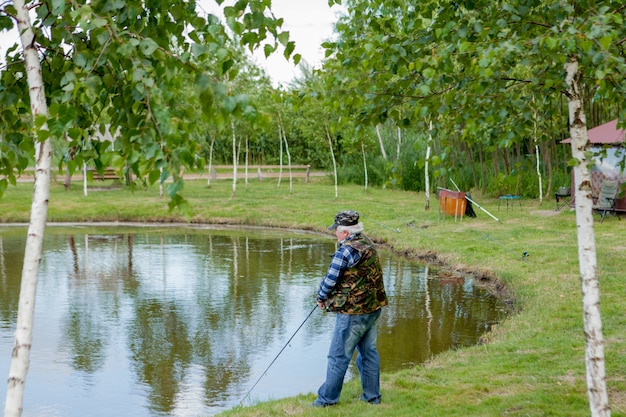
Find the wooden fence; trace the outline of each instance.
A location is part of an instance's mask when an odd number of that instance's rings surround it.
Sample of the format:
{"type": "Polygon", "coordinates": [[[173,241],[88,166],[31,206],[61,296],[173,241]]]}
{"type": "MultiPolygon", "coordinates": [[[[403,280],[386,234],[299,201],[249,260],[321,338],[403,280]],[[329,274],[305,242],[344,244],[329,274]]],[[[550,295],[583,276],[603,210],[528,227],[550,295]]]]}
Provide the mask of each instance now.
{"type": "MultiPolygon", "coordinates": [[[[267,178],[277,178],[281,176],[288,179],[290,175],[295,178],[305,178],[305,182],[309,182],[311,176],[326,175],[322,172],[311,172],[311,165],[301,165],[283,166],[281,171],[281,165],[248,165],[247,170],[249,177],[253,177],[261,181],[267,178]]],[[[87,174],[82,170],[76,172],[73,179],[76,179],[76,174],[80,180],[85,181],[85,173],[90,180],[118,180],[123,183],[128,179],[119,177],[114,169],[109,167],[104,169],[102,173],[93,168],[87,168],[87,174]]],[[[211,180],[224,179],[233,179],[233,165],[212,165],[210,171],[210,176],[211,180]]],[[[207,172],[186,172],[182,170],[180,175],[187,179],[196,179],[207,178],[207,172]]],[[[34,173],[32,169],[27,169],[20,180],[24,181],[31,181],[34,173]]],[[[246,174],[246,165],[239,165],[237,169],[237,178],[245,178],[246,174]]],[[[52,176],[56,178],[58,171],[55,166],[52,169],[52,176]]],[[[71,180],[70,178],[65,177],[64,182],[67,188],[71,180]]],[[[128,180],[132,181],[132,177],[128,180]]]]}
{"type": "MultiPolygon", "coordinates": [[[[277,178],[281,173],[281,167],[278,165],[249,165],[247,166],[239,165],[237,169],[237,178],[245,178],[247,168],[249,176],[251,172],[256,172],[256,177],[260,182],[265,178],[277,178]]],[[[282,176],[289,177],[291,168],[291,177],[304,177],[306,182],[308,183],[311,175],[310,165],[291,165],[291,167],[287,166],[282,166],[282,176]]],[[[211,179],[215,180],[219,178],[233,178],[233,166],[225,165],[213,165],[211,168],[211,179]]]]}

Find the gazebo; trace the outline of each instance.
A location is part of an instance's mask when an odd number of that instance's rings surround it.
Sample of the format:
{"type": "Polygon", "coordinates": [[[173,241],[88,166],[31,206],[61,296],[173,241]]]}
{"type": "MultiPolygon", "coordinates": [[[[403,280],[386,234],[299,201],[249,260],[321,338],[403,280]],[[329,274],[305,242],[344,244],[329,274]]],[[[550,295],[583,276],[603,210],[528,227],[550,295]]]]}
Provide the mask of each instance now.
{"type": "MultiPolygon", "coordinates": [[[[616,127],[618,120],[616,119],[607,123],[600,125],[588,130],[588,136],[591,143],[591,150],[595,156],[593,157],[595,164],[591,167],[592,187],[592,195],[595,204],[600,193],[602,181],[607,180],[616,180],[620,188],[626,181],[626,171],[620,167],[620,163],[626,156],[626,148],[624,147],[625,133],[625,129],[616,127]]],[[[615,201],[615,210],[626,211],[626,196],[615,201]]],[[[571,207],[575,207],[574,172],[572,169],[571,194],[571,207]]],[[[567,144],[571,143],[571,137],[560,142],[567,144]]]]}

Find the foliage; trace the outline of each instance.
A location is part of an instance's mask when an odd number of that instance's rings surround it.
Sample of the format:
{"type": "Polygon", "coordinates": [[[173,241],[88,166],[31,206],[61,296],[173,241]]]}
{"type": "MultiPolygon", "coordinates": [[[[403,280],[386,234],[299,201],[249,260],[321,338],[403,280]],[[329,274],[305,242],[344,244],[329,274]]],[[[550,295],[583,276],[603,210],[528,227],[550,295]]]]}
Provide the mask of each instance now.
{"type": "MultiPolygon", "coordinates": [[[[243,0],[224,8],[225,23],[210,13],[202,17],[197,11],[195,1],[174,0],[147,3],[137,0],[93,1],[69,3],[47,0],[38,4],[33,26],[41,55],[44,81],[50,116],[47,122],[56,148],[62,155],[56,162],[72,171],[86,162],[100,167],[109,165],[119,171],[129,167],[139,183],[148,184],[172,176],[177,178],[181,166],[193,166],[200,161],[195,155],[201,147],[207,125],[222,131],[230,116],[250,120],[256,117],[256,112],[250,101],[250,86],[232,91],[230,83],[235,80],[255,78],[239,45],[250,49],[262,47],[268,55],[281,43],[288,58],[295,45],[280,28],[283,22],[269,14],[269,3],[263,0],[243,0]],[[115,137],[114,143],[96,141],[97,134],[115,137]]],[[[27,110],[29,102],[20,51],[11,47],[0,81],[0,113],[4,115],[1,136],[3,151],[2,174],[13,183],[15,173],[24,170],[33,153],[29,130],[35,126],[27,110]]],[[[6,3],[0,11],[3,24],[8,22],[7,16],[15,16],[15,9],[6,3]]],[[[299,55],[294,55],[294,62],[299,62],[299,55]]]]}
{"type": "Polygon", "coordinates": [[[424,184],[424,169],[416,162],[422,158],[422,155],[414,151],[409,151],[402,154],[401,164],[402,181],[401,185],[402,185],[401,189],[407,191],[422,191],[425,189],[424,184]]]}
{"type": "MultiPolygon", "coordinates": [[[[323,72],[309,70],[286,91],[272,88],[267,78],[249,61],[239,43],[250,46],[264,43],[263,35],[279,34],[279,22],[265,21],[271,27],[255,36],[239,36],[241,31],[254,24],[256,14],[265,6],[256,1],[247,8],[240,2],[225,10],[230,33],[214,15],[196,16],[191,4],[173,2],[159,6],[151,15],[136,8],[139,3],[120,1],[105,6],[99,2],[62,7],[45,1],[39,11],[38,30],[51,30],[58,37],[41,36],[46,87],[51,93],[52,129],[55,139],[55,166],[73,171],[86,162],[99,168],[112,165],[119,171],[130,169],[141,186],[168,176],[178,174],[180,166],[203,168],[209,157],[209,146],[214,138],[213,163],[232,162],[232,135],[228,119],[234,116],[238,140],[249,139],[249,163],[278,163],[280,150],[275,119],[280,112],[294,163],[326,169],[332,168],[327,136],[330,132],[336,152],[360,154],[363,143],[369,158],[380,154],[373,126],[383,125],[383,139],[390,163],[368,180],[389,187],[418,190],[424,188],[422,170],[428,132],[432,135],[431,178],[435,185],[447,184],[452,177],[463,189],[510,189],[488,182],[503,175],[492,167],[504,169],[504,176],[514,175],[502,155],[517,145],[527,154],[535,141],[550,143],[568,137],[567,124],[562,122],[566,109],[560,97],[562,74],[557,38],[542,30],[558,8],[542,8],[540,1],[521,6],[504,2],[494,29],[483,24],[484,17],[499,7],[487,1],[482,11],[477,3],[437,7],[435,1],[414,5],[409,2],[348,1],[348,14],[337,24],[337,42],[326,42],[328,58],[323,72]],[[182,35],[182,25],[174,24],[175,35],[167,40],[157,28],[171,20],[159,14],[167,8],[192,20],[189,38],[182,35]],[[96,132],[119,132],[121,136],[114,147],[92,140],[96,132]],[[402,157],[395,155],[396,126],[403,132],[402,157]],[[523,35],[530,37],[531,51],[518,47],[523,35]],[[122,27],[133,15],[137,20],[125,33],[122,27]],[[74,46],[66,52],[56,47],[61,41],[74,46]],[[459,22],[459,31],[452,31],[448,21],[459,22]],[[128,11],[115,21],[114,14],[125,7],[128,11]],[[100,17],[97,22],[88,21],[91,15],[100,17]],[[435,124],[431,131],[425,127],[431,121],[435,124]]],[[[0,107],[3,115],[1,176],[13,183],[13,174],[32,164],[31,123],[18,50],[9,54],[6,69],[1,72],[0,107]]],[[[602,2],[588,9],[563,7],[563,13],[574,13],[571,33],[580,33],[590,27],[579,47],[595,57],[594,67],[610,61],[622,66],[621,57],[609,58],[600,51],[618,36],[611,28],[623,15],[608,15],[613,2],[602,2]],[[589,26],[582,17],[586,16],[607,29],[607,34],[589,26]]],[[[588,85],[592,106],[604,106],[605,117],[616,117],[623,86],[619,72],[599,69],[589,75],[606,77],[588,85]]],[[[520,192],[535,195],[536,172],[527,162],[520,192]]],[[[561,158],[561,144],[544,148],[554,163],[561,158]]],[[[358,173],[363,158],[354,158],[341,170],[358,173]]],[[[349,174],[340,180],[363,183],[363,176],[349,174]]],[[[563,180],[548,178],[543,185],[563,185],[563,180]]]]}
{"type": "MultiPolygon", "coordinates": [[[[624,38],[624,7],[619,1],[556,3],[537,1],[520,1],[447,3],[434,0],[422,2],[367,0],[345,0],[347,13],[336,26],[337,38],[324,44],[328,58],[324,66],[325,88],[337,97],[329,108],[342,119],[356,114],[357,123],[373,125],[389,120],[408,132],[426,121],[435,124],[431,131],[436,150],[433,156],[438,167],[434,177],[458,176],[479,158],[491,166],[509,163],[500,159],[505,149],[534,147],[535,141],[550,143],[568,137],[567,110],[563,97],[565,86],[563,66],[571,56],[580,57],[585,87],[593,106],[602,106],[606,116],[600,123],[623,115],[626,65],[621,45],[624,38]],[[472,159],[467,149],[475,152],[472,159]]],[[[487,185],[489,178],[481,173],[469,188],[487,185]]],[[[551,146],[546,148],[554,161],[558,156],[551,146]]],[[[505,175],[510,175],[514,166],[505,166],[505,175]]],[[[535,175],[533,170],[525,170],[525,175],[535,175]]]]}

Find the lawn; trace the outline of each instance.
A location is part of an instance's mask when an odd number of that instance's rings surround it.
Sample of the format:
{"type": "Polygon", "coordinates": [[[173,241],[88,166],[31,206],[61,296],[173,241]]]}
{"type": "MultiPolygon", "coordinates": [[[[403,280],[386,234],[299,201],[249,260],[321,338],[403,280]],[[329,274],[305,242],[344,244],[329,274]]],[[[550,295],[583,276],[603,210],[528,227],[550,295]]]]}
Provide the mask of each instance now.
{"type": "MultiPolygon", "coordinates": [[[[59,182],[52,185],[48,217],[49,222],[182,222],[244,225],[295,229],[324,233],[338,210],[355,209],[359,211],[367,234],[377,242],[409,257],[425,260],[451,270],[472,275],[507,301],[511,313],[475,346],[441,354],[418,366],[382,376],[383,403],[379,406],[360,404],[358,380],[347,383],[338,406],[320,410],[307,407],[315,397],[313,393],[226,411],[223,416],[418,416],[586,416],[590,415],[586,391],[581,287],[578,265],[575,213],[566,208],[556,212],[554,200],[522,200],[506,206],[495,199],[471,193],[477,218],[442,216],[435,194],[430,196],[430,210],[425,211],[426,195],[419,193],[339,185],[337,193],[329,178],[313,178],[308,184],[296,178],[290,191],[288,178],[283,177],[279,187],[276,179],[239,181],[235,194],[231,180],[213,180],[208,188],[206,180],[188,180],[182,192],[189,203],[190,215],[168,210],[168,199],[160,197],[158,187],[130,191],[124,186],[109,182],[93,182],[86,197],[80,184],[76,183],[67,191],[59,182]]],[[[613,416],[626,416],[626,313],[625,293],[626,244],[619,240],[626,235],[626,221],[610,215],[601,224],[597,214],[595,228],[606,362],[606,377],[613,416]]],[[[10,187],[0,201],[0,223],[28,222],[32,183],[18,183],[17,187],[10,187]]]]}

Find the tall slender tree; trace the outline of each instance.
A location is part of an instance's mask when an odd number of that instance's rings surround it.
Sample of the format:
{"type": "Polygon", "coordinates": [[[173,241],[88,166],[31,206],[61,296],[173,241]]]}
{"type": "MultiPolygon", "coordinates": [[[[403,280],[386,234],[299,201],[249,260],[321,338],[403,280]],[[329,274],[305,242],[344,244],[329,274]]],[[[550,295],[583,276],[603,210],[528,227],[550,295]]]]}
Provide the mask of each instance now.
{"type": "Polygon", "coordinates": [[[4,416],[8,417],[21,416],[26,376],[30,363],[30,353],[32,338],[38,270],[41,260],[48,205],[50,184],[50,172],[52,156],[51,143],[47,122],[48,110],[38,53],[36,49],[35,38],[29,15],[29,9],[22,0],[16,0],[14,4],[16,9],[16,18],[22,44],[30,95],[31,110],[37,127],[35,151],[35,182],[22,274],[15,339],[9,374],[4,416]]]}
{"type": "MultiPolygon", "coordinates": [[[[230,98],[219,79],[236,77],[238,68],[230,37],[223,23],[213,15],[199,16],[195,1],[172,0],[147,3],[141,0],[91,1],[68,2],[53,0],[27,5],[21,0],[4,4],[0,10],[0,31],[9,28],[12,20],[19,30],[22,48],[10,48],[8,62],[17,63],[20,53],[26,67],[8,66],[2,73],[2,92],[7,98],[0,105],[12,117],[5,119],[0,142],[16,151],[3,165],[3,174],[14,182],[16,173],[25,168],[28,160],[35,159],[35,182],[19,302],[15,347],[13,351],[4,416],[21,416],[32,336],[36,286],[46,221],[54,146],[74,150],[79,165],[88,160],[94,161],[99,168],[110,164],[120,171],[129,166],[138,181],[153,183],[173,175],[175,181],[167,186],[171,206],[185,209],[179,167],[194,163],[195,137],[195,103],[200,102],[204,119],[219,123],[246,105],[245,97],[230,98]],[[114,146],[108,143],[89,144],[93,131],[103,131],[106,125],[121,132],[114,146]],[[200,101],[181,102],[178,93],[181,83],[193,79],[200,101]],[[18,112],[21,103],[30,103],[31,117],[18,112]],[[32,128],[33,135],[29,138],[22,133],[25,123],[32,128]],[[197,63],[208,61],[214,64],[208,68],[197,63]]],[[[267,54],[272,53],[280,42],[285,48],[285,56],[291,56],[294,45],[280,28],[283,21],[268,13],[269,2],[262,0],[242,0],[223,9],[231,34],[251,49],[261,46],[267,54]]],[[[0,192],[7,185],[4,179],[0,183],[0,192]]]]}
{"type": "MultiPolygon", "coordinates": [[[[530,98],[534,95],[554,98],[563,95],[569,104],[568,125],[572,141],[572,153],[576,174],[576,198],[580,275],[582,282],[588,391],[591,415],[608,416],[610,412],[604,379],[603,339],[599,305],[598,274],[591,202],[591,177],[586,165],[590,164],[584,91],[588,85],[595,96],[613,100],[624,110],[626,99],[626,61],[623,52],[623,41],[626,37],[626,8],[621,1],[567,1],[551,2],[535,0],[452,2],[429,0],[419,2],[371,0],[334,0],[347,6],[349,13],[336,27],[339,33],[337,41],[326,43],[327,55],[334,58],[325,67],[335,73],[336,89],[343,92],[337,100],[354,101],[363,96],[372,117],[382,114],[400,121],[401,105],[411,104],[415,116],[443,114],[464,132],[487,131],[496,141],[492,151],[505,150],[519,139],[519,126],[532,125],[532,112],[537,109],[530,98]],[[346,72],[359,72],[362,76],[345,77],[346,72]]],[[[620,122],[626,123],[626,114],[622,111],[620,122]]]]}

